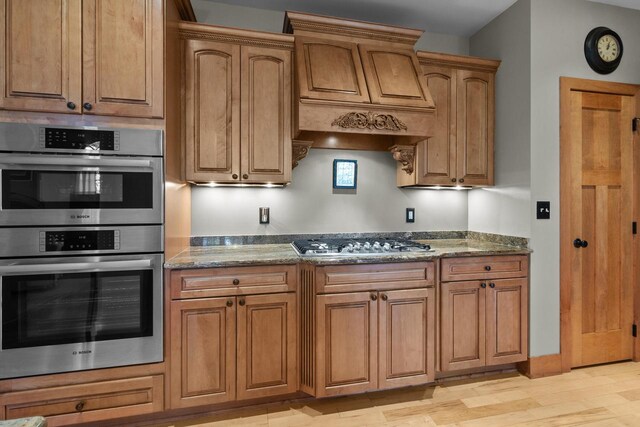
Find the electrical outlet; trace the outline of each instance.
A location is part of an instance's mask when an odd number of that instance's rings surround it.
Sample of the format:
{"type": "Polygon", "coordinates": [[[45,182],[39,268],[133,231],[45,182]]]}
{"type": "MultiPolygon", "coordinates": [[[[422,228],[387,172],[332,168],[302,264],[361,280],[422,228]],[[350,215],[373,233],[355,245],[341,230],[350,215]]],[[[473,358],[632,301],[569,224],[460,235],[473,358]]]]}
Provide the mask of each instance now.
{"type": "Polygon", "coordinates": [[[539,201],[537,202],[536,211],[536,218],[539,219],[550,219],[550,202],[548,201],[539,201]]]}
{"type": "Polygon", "coordinates": [[[409,223],[414,223],[415,221],[415,208],[406,208],[406,222],[409,223]]]}

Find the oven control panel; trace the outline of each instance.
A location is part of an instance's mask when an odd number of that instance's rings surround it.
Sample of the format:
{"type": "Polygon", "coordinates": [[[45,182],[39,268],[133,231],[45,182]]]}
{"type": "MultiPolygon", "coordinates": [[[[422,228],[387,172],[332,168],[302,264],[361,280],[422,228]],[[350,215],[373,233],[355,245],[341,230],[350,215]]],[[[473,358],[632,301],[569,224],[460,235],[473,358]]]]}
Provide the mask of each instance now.
{"type": "Polygon", "coordinates": [[[94,151],[118,151],[120,147],[119,131],[82,129],[54,128],[45,127],[40,129],[40,144],[42,148],[53,149],[60,149],[81,150],[89,152],[94,151]]]}
{"type": "Polygon", "coordinates": [[[40,252],[83,251],[108,250],[120,250],[120,230],[66,230],[64,231],[41,231],[39,234],[39,240],[40,252]]]}

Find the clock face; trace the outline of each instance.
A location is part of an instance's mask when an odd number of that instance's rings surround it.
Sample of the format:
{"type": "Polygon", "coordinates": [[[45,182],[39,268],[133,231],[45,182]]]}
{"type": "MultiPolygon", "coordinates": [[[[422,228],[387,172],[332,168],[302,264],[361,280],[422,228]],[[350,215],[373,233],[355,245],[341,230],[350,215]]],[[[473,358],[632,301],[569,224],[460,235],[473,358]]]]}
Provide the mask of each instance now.
{"type": "Polygon", "coordinates": [[[597,47],[598,53],[601,59],[606,62],[611,62],[617,59],[619,55],[619,45],[618,40],[611,35],[607,34],[599,38],[597,43],[597,47]]]}

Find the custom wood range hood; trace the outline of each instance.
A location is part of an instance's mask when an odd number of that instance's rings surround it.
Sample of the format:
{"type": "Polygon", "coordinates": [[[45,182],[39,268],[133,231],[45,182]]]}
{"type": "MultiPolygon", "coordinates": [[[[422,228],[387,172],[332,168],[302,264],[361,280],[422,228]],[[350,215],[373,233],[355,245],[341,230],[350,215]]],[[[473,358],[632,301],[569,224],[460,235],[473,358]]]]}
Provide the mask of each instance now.
{"type": "Polygon", "coordinates": [[[296,77],[293,120],[294,130],[293,157],[296,162],[307,154],[309,147],[374,150],[390,150],[396,160],[400,161],[408,174],[413,171],[413,157],[416,144],[432,135],[435,117],[435,106],[413,47],[423,31],[351,20],[294,12],[286,12],[283,32],[295,35],[295,59],[296,77]]]}

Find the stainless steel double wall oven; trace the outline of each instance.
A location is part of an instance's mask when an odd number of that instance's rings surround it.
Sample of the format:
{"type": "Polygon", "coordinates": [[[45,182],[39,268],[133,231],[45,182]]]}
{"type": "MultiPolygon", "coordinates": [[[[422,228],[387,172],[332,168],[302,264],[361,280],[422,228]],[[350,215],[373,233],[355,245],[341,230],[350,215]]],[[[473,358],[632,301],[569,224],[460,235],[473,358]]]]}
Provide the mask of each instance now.
{"type": "Polygon", "coordinates": [[[162,132],[158,130],[83,128],[11,123],[0,123],[0,378],[7,378],[162,361],[163,169],[162,132]]]}

